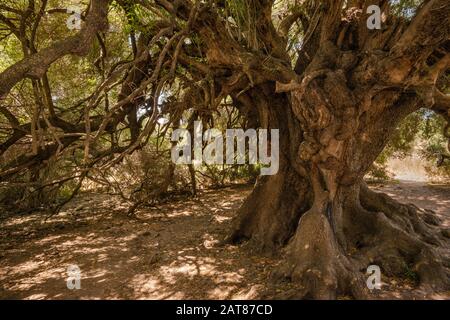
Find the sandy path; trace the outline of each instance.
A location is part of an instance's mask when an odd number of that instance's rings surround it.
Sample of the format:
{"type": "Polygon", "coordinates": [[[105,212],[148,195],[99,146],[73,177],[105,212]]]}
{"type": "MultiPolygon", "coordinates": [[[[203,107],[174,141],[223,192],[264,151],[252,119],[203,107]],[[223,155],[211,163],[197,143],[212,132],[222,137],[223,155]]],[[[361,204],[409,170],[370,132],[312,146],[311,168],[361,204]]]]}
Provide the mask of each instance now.
{"type": "MultiPolygon", "coordinates": [[[[43,222],[41,214],[18,216],[2,216],[0,222],[0,299],[208,299],[237,299],[270,298],[272,294],[292,289],[290,284],[279,284],[275,287],[267,282],[269,273],[278,262],[277,258],[266,258],[246,246],[216,246],[217,242],[226,234],[236,210],[250,191],[248,185],[218,190],[206,191],[197,199],[180,199],[172,203],[141,211],[135,220],[124,216],[125,209],[120,200],[103,195],[83,195],[58,216],[43,222]],[[70,290],[66,288],[67,265],[77,264],[82,271],[81,290],[70,290]]],[[[442,186],[430,187],[415,182],[375,187],[388,193],[402,201],[410,202],[435,210],[450,226],[450,189],[442,186]]],[[[429,296],[424,292],[415,291],[406,283],[388,279],[382,297],[393,298],[443,298],[443,295],[429,296]]]]}

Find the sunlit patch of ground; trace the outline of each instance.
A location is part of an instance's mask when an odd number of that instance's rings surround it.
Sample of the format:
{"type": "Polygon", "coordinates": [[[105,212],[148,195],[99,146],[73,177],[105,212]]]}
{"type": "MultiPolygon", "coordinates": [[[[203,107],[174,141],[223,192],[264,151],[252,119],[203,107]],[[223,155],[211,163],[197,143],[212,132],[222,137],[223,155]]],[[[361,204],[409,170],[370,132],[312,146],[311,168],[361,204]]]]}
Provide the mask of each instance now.
{"type": "MultiPolygon", "coordinates": [[[[218,190],[205,191],[196,199],[180,199],[171,203],[139,211],[136,218],[127,218],[126,205],[119,199],[104,195],[87,194],[79,197],[59,215],[45,220],[42,213],[10,216],[4,213],[0,217],[0,298],[5,299],[244,299],[269,298],[273,295],[292,289],[292,285],[287,283],[274,285],[268,282],[269,275],[279,260],[275,257],[263,257],[247,245],[235,246],[219,246],[219,241],[226,235],[237,209],[251,190],[251,186],[239,186],[218,190]],[[81,290],[69,290],[66,285],[67,267],[73,264],[78,265],[81,270],[81,290]]],[[[423,184],[401,183],[374,187],[389,193],[400,200],[433,209],[444,219],[448,227],[450,220],[450,189],[442,186],[427,186],[423,184]]],[[[430,296],[411,287],[407,282],[395,283],[396,279],[383,279],[387,289],[381,297],[392,298],[445,298],[445,295],[430,296]]]]}
{"type": "Polygon", "coordinates": [[[401,180],[421,182],[426,182],[430,179],[426,171],[425,166],[424,160],[420,158],[416,153],[412,155],[402,159],[398,159],[394,158],[390,159],[388,163],[388,170],[394,173],[394,178],[401,180]]]}

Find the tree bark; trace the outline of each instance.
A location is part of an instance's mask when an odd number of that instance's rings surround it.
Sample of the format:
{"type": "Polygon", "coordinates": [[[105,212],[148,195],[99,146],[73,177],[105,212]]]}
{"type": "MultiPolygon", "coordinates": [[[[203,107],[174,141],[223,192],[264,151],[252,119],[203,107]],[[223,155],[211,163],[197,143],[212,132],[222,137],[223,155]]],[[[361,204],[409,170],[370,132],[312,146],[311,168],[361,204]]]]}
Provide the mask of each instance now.
{"type": "Polygon", "coordinates": [[[388,142],[391,133],[405,116],[418,108],[417,99],[395,91],[385,90],[371,94],[370,100],[362,91],[360,95],[349,89],[348,79],[342,72],[325,69],[314,73],[308,81],[296,86],[289,86],[289,94],[270,93],[251,97],[261,113],[261,99],[266,98],[271,106],[269,113],[269,126],[280,128],[280,169],[277,175],[260,178],[251,194],[241,207],[229,240],[236,242],[247,240],[266,252],[283,253],[284,261],[274,274],[274,278],[288,279],[299,283],[302,287],[289,297],[298,298],[332,299],[341,294],[361,298],[369,297],[364,273],[368,266],[374,264],[380,266],[384,276],[401,276],[407,267],[417,273],[421,285],[438,291],[449,289],[448,255],[449,239],[442,234],[432,213],[407,205],[400,204],[387,196],[375,193],[368,189],[363,180],[364,175],[388,142]]]}

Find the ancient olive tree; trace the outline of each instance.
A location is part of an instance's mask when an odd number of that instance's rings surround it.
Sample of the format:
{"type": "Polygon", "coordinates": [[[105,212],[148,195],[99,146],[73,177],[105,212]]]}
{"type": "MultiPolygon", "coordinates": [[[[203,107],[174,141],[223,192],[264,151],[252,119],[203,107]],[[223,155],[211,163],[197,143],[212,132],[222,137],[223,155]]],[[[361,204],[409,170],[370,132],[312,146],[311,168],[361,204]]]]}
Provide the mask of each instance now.
{"type": "Polygon", "coordinates": [[[398,203],[387,196],[373,192],[364,184],[363,177],[386,145],[394,130],[405,117],[421,108],[427,108],[450,120],[450,98],[448,94],[450,3],[446,0],[413,1],[275,0],[237,0],[211,1],[167,0],[115,1],[130,21],[131,60],[115,61],[107,59],[109,43],[105,36],[108,0],[92,0],[78,33],[37,51],[33,46],[33,34],[46,7],[46,1],[42,1],[41,10],[29,7],[21,11],[6,6],[0,20],[22,43],[25,51],[24,58],[0,73],[0,93],[6,101],[11,90],[27,77],[35,82],[44,96],[42,108],[50,110],[48,119],[41,119],[37,113],[28,123],[21,123],[8,108],[1,108],[12,129],[11,135],[1,146],[2,154],[20,141],[29,143],[31,151],[4,165],[0,177],[4,180],[11,179],[23,169],[38,166],[62,150],[83,149],[84,161],[79,177],[85,177],[92,168],[118,162],[126,155],[141,147],[154,131],[158,117],[162,114],[169,118],[166,128],[178,127],[184,111],[191,111],[190,121],[200,117],[206,124],[213,125],[212,116],[221,103],[232,103],[245,118],[247,127],[280,130],[280,168],[278,174],[258,179],[253,191],[240,209],[228,242],[249,241],[267,252],[283,252],[283,263],[276,274],[301,284],[293,296],[301,298],[332,298],[341,293],[363,298],[367,294],[362,272],[371,264],[378,264],[386,275],[398,275],[407,267],[415,270],[422,285],[437,290],[449,288],[449,232],[439,229],[439,221],[432,213],[398,203]],[[100,43],[100,66],[101,81],[78,107],[83,116],[69,121],[52,108],[46,74],[50,65],[65,55],[85,55],[92,42],[100,43]],[[64,135],[39,145],[35,129],[37,125],[44,130],[56,129],[64,135]],[[115,136],[119,130],[129,130],[129,140],[111,139],[110,143],[101,145],[98,137],[115,136]],[[380,28],[370,28],[368,21],[377,11],[367,9],[380,8],[380,28]],[[98,106],[112,96],[118,101],[100,112],[98,106]],[[28,19],[34,20],[30,32],[24,32],[28,19]],[[24,28],[14,25],[20,20],[24,28]],[[22,18],[9,19],[13,14],[22,18]]]}
{"type": "MultiPolygon", "coordinates": [[[[398,204],[387,196],[374,193],[364,185],[363,176],[387,143],[392,132],[404,117],[422,107],[430,108],[448,118],[449,96],[443,93],[449,83],[441,82],[449,66],[448,41],[449,5],[438,1],[430,1],[421,5],[412,21],[407,22],[388,13],[382,30],[368,30],[364,13],[369,3],[352,5],[350,1],[342,11],[343,2],[335,1],[316,6],[301,47],[293,78],[275,79],[276,85],[270,89],[255,91],[251,101],[265,101],[258,105],[259,114],[268,115],[268,123],[283,130],[285,139],[281,148],[285,152],[280,174],[260,182],[241,210],[241,217],[231,239],[254,239],[266,248],[273,249],[286,244],[286,263],[279,274],[304,284],[304,291],[298,295],[319,298],[332,298],[338,292],[350,292],[356,296],[360,295],[364,282],[358,278],[358,271],[372,263],[379,264],[387,274],[400,274],[405,265],[412,266],[418,273],[422,283],[441,288],[449,285],[448,274],[443,264],[448,264],[448,256],[442,255],[448,247],[448,241],[433,226],[433,219],[423,222],[429,214],[420,212],[417,208],[398,204]]],[[[272,33],[273,56],[282,51],[278,44],[283,42],[272,33]]],[[[389,2],[379,2],[385,13],[388,9],[389,2]]],[[[268,17],[263,27],[270,26],[268,17]]]]}

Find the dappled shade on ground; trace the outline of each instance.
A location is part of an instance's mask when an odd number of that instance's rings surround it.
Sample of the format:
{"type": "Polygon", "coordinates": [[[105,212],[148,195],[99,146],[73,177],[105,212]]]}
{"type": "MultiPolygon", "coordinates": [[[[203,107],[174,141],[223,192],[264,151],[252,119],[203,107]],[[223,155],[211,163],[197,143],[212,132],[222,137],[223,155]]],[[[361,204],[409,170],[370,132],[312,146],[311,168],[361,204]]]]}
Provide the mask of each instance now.
{"type": "MultiPolygon", "coordinates": [[[[224,189],[205,191],[196,199],[182,198],[166,204],[140,210],[134,219],[126,216],[127,209],[120,199],[98,194],[85,194],[79,197],[60,214],[44,221],[42,213],[23,215],[2,215],[0,223],[0,298],[37,299],[235,299],[271,298],[282,292],[296,289],[291,283],[273,283],[269,280],[271,272],[280,260],[275,257],[267,257],[254,250],[249,244],[239,245],[220,245],[220,240],[225,237],[238,208],[251,190],[251,186],[236,186],[224,189]],[[75,263],[80,267],[82,275],[80,290],[70,290],[66,288],[67,266],[75,263]]],[[[399,184],[378,185],[372,188],[388,193],[401,202],[410,202],[422,207],[435,210],[446,227],[450,227],[450,188],[443,186],[427,186],[423,184],[403,182],[399,184]]],[[[373,295],[379,298],[416,298],[441,299],[450,297],[447,293],[430,295],[426,292],[415,289],[413,283],[406,274],[404,279],[383,279],[383,290],[373,295]]]]}

